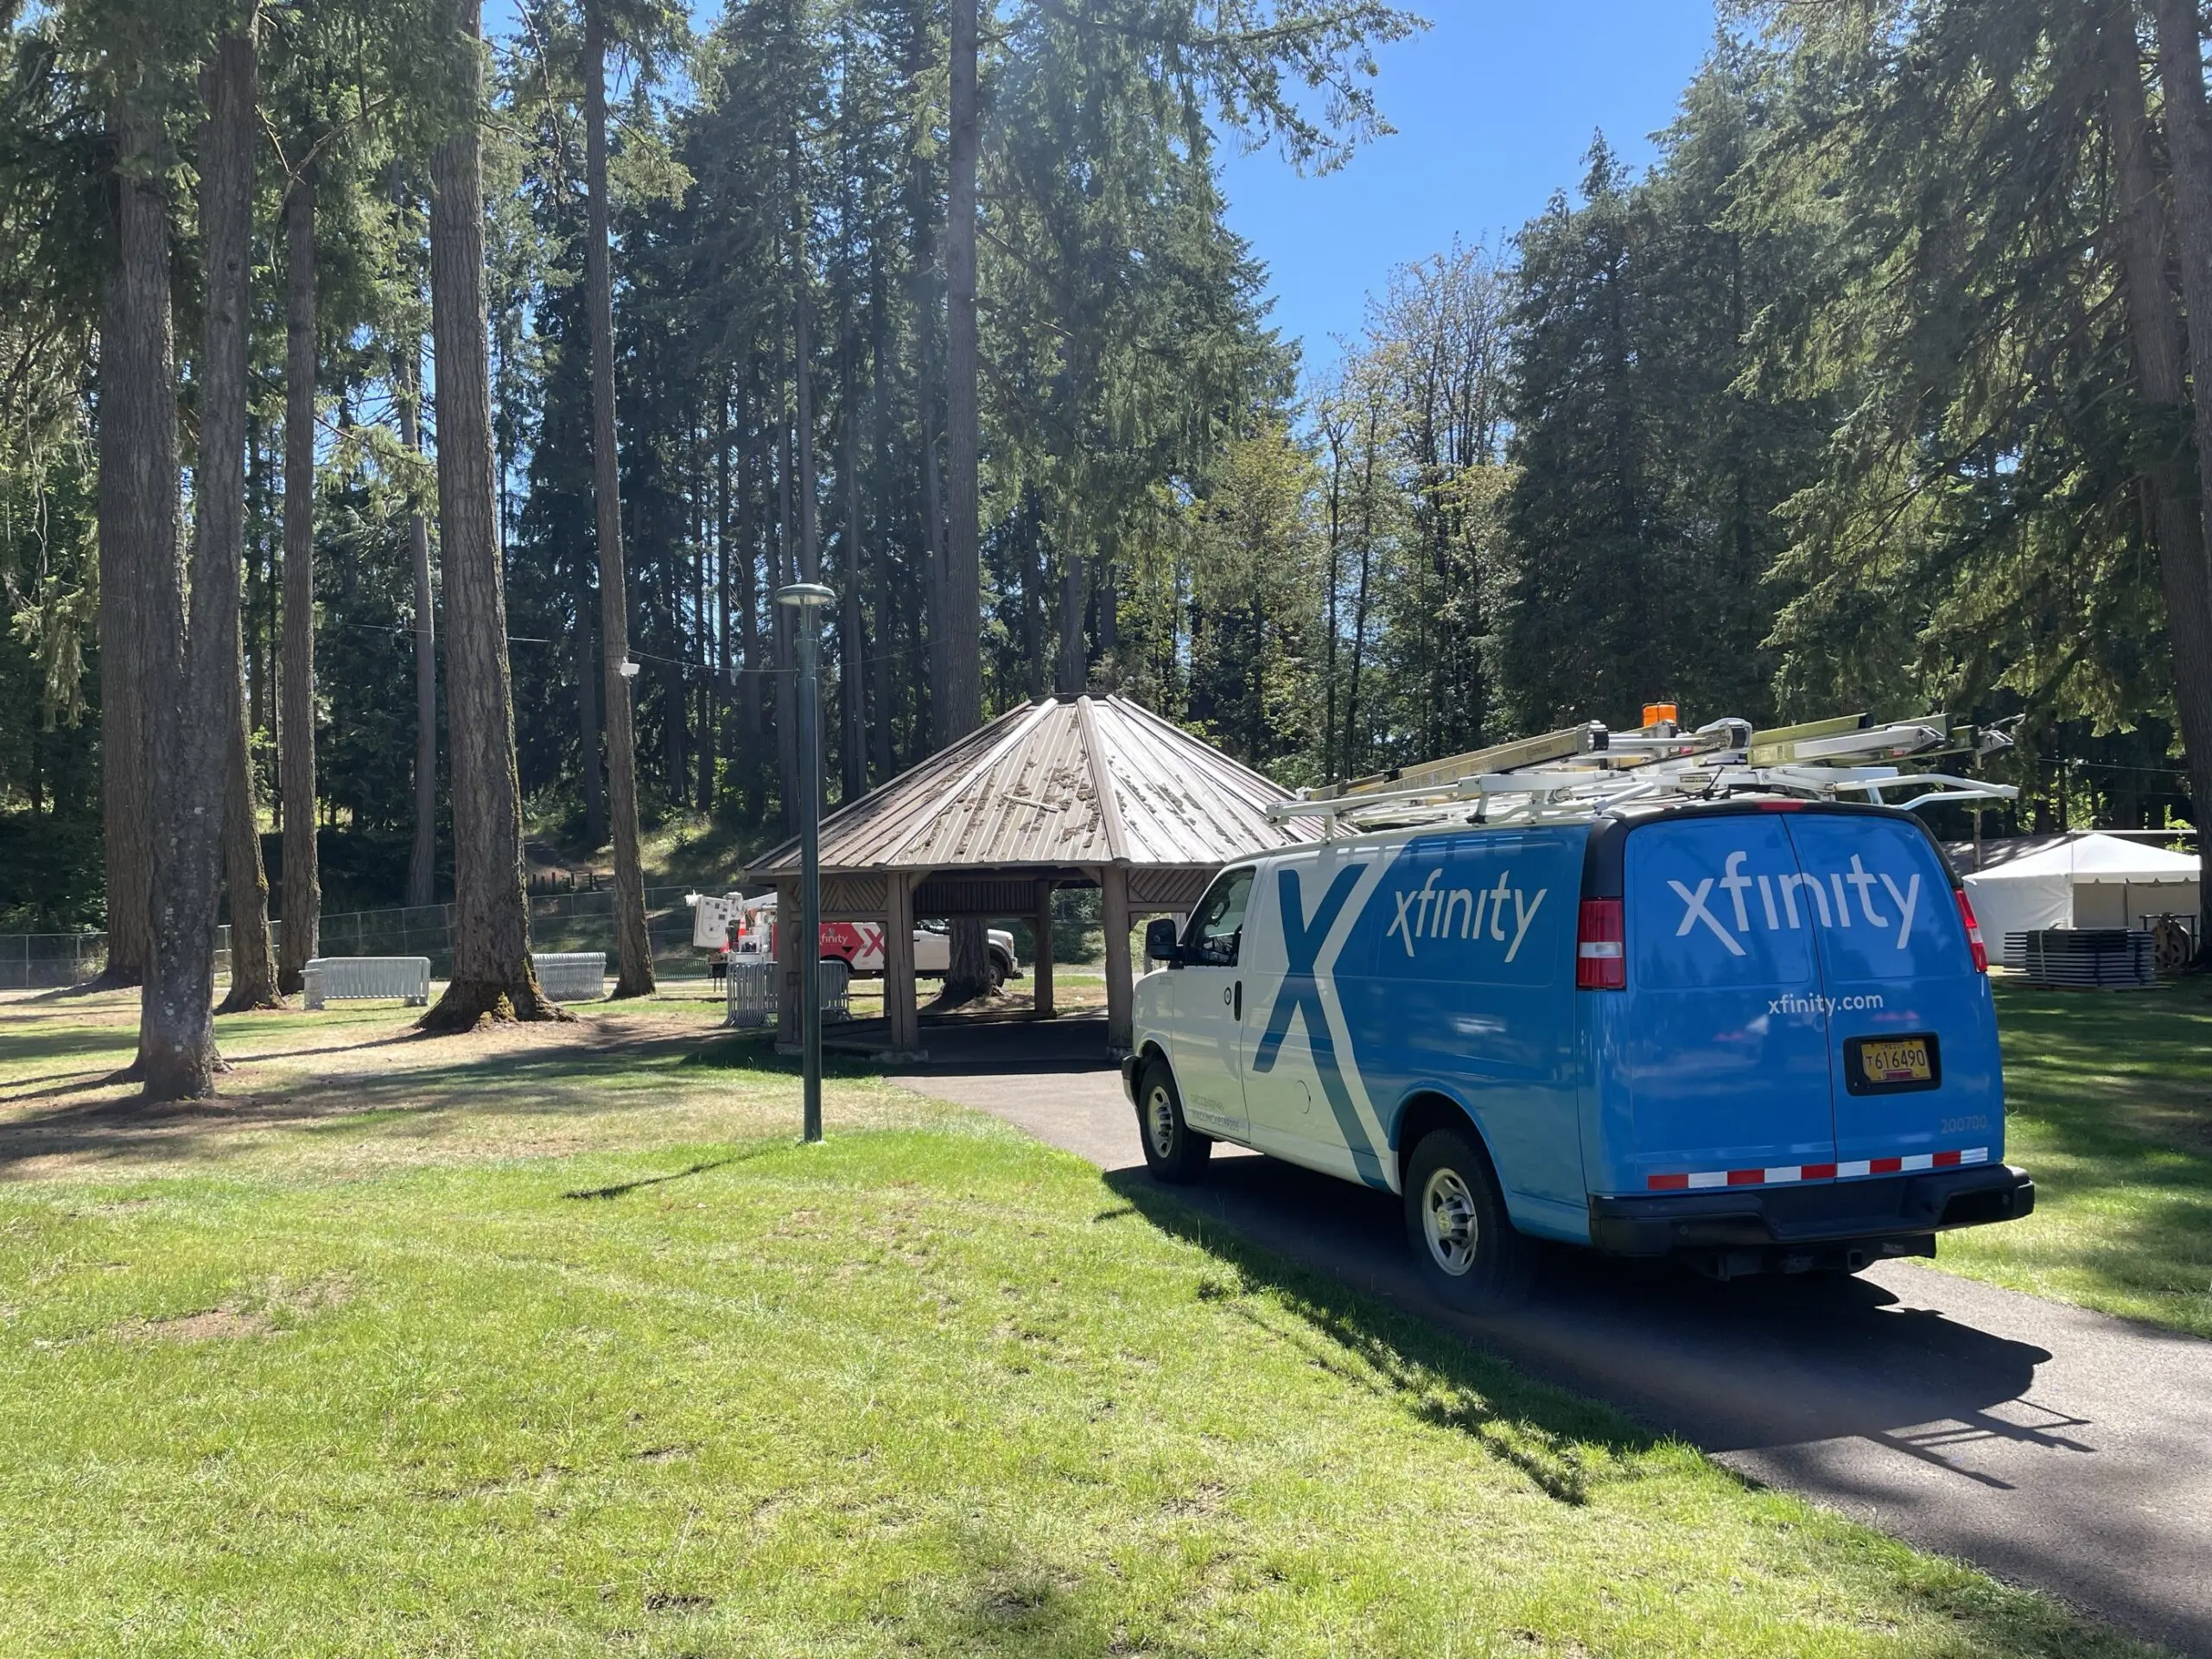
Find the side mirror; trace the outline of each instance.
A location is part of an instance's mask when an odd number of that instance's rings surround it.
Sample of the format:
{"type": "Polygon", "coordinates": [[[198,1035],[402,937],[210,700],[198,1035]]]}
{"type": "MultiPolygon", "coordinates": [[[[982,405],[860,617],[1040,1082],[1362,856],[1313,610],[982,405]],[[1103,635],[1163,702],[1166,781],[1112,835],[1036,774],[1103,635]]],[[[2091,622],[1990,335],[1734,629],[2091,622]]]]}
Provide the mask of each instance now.
{"type": "Polygon", "coordinates": [[[1175,964],[1179,959],[1179,950],[1176,925],[1171,918],[1160,918],[1148,922],[1145,941],[1145,952],[1147,961],[1175,964]]]}

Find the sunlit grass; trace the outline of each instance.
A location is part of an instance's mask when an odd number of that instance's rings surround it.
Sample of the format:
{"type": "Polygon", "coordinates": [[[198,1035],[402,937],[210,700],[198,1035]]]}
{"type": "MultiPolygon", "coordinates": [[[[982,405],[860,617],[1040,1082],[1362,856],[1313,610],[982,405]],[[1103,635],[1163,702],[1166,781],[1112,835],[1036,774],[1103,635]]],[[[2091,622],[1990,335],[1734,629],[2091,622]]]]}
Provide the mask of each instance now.
{"type": "Polygon", "coordinates": [[[2008,1100],[2007,1159],[2029,1169],[2037,1182],[2037,1211],[2025,1222],[1944,1236],[1941,1247],[1943,1267],[2016,1288],[2212,1337],[2212,991],[2191,980],[2152,991],[2123,994],[2037,992],[2000,985],[1998,995],[2008,1100]]]}
{"type": "Polygon", "coordinates": [[[790,1067],[679,1007],[604,1010],[577,1027],[418,1042],[397,1009],[226,1022],[236,1095],[157,1134],[103,1090],[25,1080],[127,1058],[129,1033],[98,1009],[0,1013],[0,1417],[12,1430],[0,1502],[0,1652],[321,1655],[2072,1655],[2136,1651],[2045,1601],[1769,1491],[1370,1301],[1200,1228],[1141,1176],[1107,1177],[995,1123],[893,1090],[841,1062],[829,1087],[830,1144],[799,1148],[790,1067]],[[88,1111],[70,1152],[26,1157],[25,1123],[88,1111]]]}

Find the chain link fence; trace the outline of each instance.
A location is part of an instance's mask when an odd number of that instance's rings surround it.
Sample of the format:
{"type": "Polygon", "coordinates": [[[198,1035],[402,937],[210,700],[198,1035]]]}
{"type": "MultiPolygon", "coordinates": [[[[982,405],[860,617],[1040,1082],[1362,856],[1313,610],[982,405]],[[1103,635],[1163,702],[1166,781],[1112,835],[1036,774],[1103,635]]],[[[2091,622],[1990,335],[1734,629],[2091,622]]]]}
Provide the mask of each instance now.
{"type": "MultiPolygon", "coordinates": [[[[451,973],[453,906],[444,905],[327,914],[321,918],[320,950],[324,956],[411,956],[429,957],[434,978],[451,973]]],[[[85,933],[0,935],[0,991],[62,988],[98,976],[106,964],[106,935],[85,933]]],[[[532,949],[542,951],[605,951],[612,966],[616,952],[612,890],[533,896],[530,899],[532,949]]],[[[690,889],[678,887],[646,889],[647,925],[657,977],[666,980],[705,979],[709,973],[709,953],[692,947],[693,913],[683,899],[690,889]]],[[[228,976],[230,930],[224,925],[217,930],[215,969],[219,980],[228,976]]],[[[283,923],[272,923],[273,941],[281,945],[283,923]]]]}

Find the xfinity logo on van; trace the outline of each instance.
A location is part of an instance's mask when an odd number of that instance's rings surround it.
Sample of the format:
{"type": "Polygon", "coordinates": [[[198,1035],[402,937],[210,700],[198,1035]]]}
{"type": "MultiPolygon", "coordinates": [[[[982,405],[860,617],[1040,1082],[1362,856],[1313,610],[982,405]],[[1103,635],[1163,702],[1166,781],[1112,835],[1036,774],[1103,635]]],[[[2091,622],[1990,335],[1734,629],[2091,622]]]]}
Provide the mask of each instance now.
{"type": "Polygon", "coordinates": [[[1816,919],[1821,927],[1849,928],[1859,919],[1878,930],[1896,929],[1895,944],[1902,950],[1908,946],[1921,897],[1922,876],[1913,872],[1902,889],[1889,874],[1867,872],[1859,854],[1852,856],[1848,873],[1833,873],[1827,877],[1801,872],[1745,874],[1741,868],[1750,855],[1738,849],[1727,855],[1720,877],[1706,877],[1693,887],[1676,879],[1667,883],[1685,906],[1676,937],[1685,937],[1702,925],[1737,957],[1746,955],[1740,936],[1749,936],[1757,916],[1767,930],[1797,929],[1816,919]],[[1878,887],[1890,901],[1885,907],[1878,887]]]}
{"type": "Polygon", "coordinates": [[[1431,868],[1421,888],[1399,891],[1394,896],[1397,913],[1384,938],[1399,938],[1408,957],[1414,957],[1416,938],[1509,941],[1503,961],[1513,963],[1549,890],[1540,887],[1531,897],[1519,888],[1509,887],[1510,871],[1500,871],[1495,887],[1477,891],[1463,888],[1446,892],[1436,887],[1445,873],[1440,867],[1431,868]]]}

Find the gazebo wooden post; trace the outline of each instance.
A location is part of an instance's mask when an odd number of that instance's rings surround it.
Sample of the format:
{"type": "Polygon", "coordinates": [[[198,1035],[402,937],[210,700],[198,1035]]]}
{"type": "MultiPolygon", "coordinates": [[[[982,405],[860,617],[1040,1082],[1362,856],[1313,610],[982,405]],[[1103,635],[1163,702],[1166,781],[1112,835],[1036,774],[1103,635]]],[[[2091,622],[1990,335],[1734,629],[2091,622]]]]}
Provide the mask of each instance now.
{"type": "Polygon", "coordinates": [[[887,874],[885,932],[885,1002],[888,1048],[893,1055],[903,1057],[917,1053],[920,1047],[916,988],[913,939],[913,876],[895,871],[887,874]]]}
{"type": "Polygon", "coordinates": [[[1055,1017],[1054,987],[1054,963],[1052,932],[1052,881],[1047,878],[1038,880],[1034,924],[1036,942],[1032,971],[1033,1017],[1045,1020],[1055,1017]]]}
{"type": "Polygon", "coordinates": [[[1117,1058],[1133,1047],[1133,1007],[1134,989],[1129,945],[1130,923],[1127,867],[1119,864],[1103,867],[1101,877],[1104,934],[1109,1051],[1117,1058]]]}

